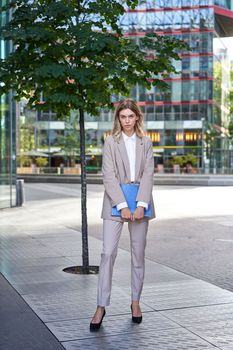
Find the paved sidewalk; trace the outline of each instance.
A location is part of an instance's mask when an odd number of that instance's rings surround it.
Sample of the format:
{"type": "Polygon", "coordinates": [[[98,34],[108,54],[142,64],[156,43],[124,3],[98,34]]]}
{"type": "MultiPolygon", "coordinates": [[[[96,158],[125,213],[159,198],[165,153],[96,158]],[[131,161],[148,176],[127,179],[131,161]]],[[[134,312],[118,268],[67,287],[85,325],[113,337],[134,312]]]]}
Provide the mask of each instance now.
{"type": "MultiPolygon", "coordinates": [[[[13,290],[2,277],[0,283],[3,297],[1,298],[0,321],[4,312],[4,325],[12,318],[12,300],[18,300],[18,305],[23,302],[22,323],[14,322],[11,327],[0,327],[0,350],[60,349],[63,347],[68,350],[83,349],[97,350],[146,349],[167,350],[212,349],[233,350],[233,293],[203,281],[199,280],[147,259],[146,264],[146,277],[141,302],[143,314],[143,323],[139,325],[131,323],[130,302],[130,252],[119,249],[114,272],[112,300],[100,331],[96,333],[89,333],[89,323],[96,306],[96,293],[97,275],[75,275],[64,273],[62,268],[81,264],[81,234],[65,225],[53,223],[40,224],[40,212],[34,212],[34,222],[31,215],[26,221],[27,208],[15,208],[1,212],[0,251],[0,271],[18,293],[13,290]],[[24,218],[21,225],[14,225],[14,215],[21,213],[24,218]],[[22,338],[22,328],[25,332],[22,338]],[[47,342],[48,346],[41,344],[47,342]]],[[[90,265],[99,265],[102,241],[89,236],[90,265]]]]}

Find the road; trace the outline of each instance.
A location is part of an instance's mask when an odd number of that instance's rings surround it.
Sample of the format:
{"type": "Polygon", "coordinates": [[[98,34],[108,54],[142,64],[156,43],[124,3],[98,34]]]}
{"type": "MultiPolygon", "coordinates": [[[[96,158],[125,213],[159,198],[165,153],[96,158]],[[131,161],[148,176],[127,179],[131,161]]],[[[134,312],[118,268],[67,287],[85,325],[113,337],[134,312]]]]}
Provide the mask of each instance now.
{"type": "MultiPolygon", "coordinates": [[[[156,208],[157,218],[150,223],[146,252],[147,258],[185,273],[209,282],[226,289],[233,291],[233,208],[232,204],[233,192],[233,187],[197,187],[155,186],[153,194],[156,208]]],[[[25,184],[27,215],[34,215],[35,211],[41,210],[40,225],[44,222],[52,224],[61,223],[76,230],[80,230],[81,217],[80,212],[80,185],[76,184],[25,184]]],[[[89,234],[101,239],[101,226],[102,222],[100,218],[103,190],[103,185],[88,185],[88,214],[89,234]]],[[[126,224],[121,237],[119,246],[124,249],[129,250],[129,239],[126,224]]],[[[20,210],[18,218],[20,224],[20,210]]]]}

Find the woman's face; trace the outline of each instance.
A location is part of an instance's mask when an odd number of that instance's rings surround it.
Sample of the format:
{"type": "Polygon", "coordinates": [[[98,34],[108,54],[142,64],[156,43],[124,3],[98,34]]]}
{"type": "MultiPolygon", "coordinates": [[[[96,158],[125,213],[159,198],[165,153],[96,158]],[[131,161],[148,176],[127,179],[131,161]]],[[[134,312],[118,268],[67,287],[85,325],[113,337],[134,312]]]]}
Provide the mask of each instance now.
{"type": "Polygon", "coordinates": [[[127,108],[128,109],[124,109],[119,112],[119,120],[122,127],[124,133],[128,136],[130,136],[134,134],[136,121],[138,120],[138,116],[131,110],[127,108]]]}

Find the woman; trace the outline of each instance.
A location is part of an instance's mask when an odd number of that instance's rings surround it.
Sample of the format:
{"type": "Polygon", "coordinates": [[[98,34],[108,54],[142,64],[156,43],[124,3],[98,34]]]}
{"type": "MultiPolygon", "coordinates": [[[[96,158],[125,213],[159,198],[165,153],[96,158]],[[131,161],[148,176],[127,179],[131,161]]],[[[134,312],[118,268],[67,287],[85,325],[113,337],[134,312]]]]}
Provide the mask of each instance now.
{"type": "Polygon", "coordinates": [[[152,143],[150,139],[143,134],[143,116],[137,104],[133,100],[127,99],[117,105],[115,113],[112,134],[105,141],[103,156],[103,164],[102,168],[103,176],[103,181],[105,189],[102,212],[103,224],[103,247],[99,272],[97,303],[97,308],[90,324],[90,331],[97,331],[100,327],[105,314],[105,307],[110,304],[110,298],[112,282],[112,275],[113,267],[117,253],[117,249],[124,221],[128,222],[128,226],[130,234],[131,256],[131,295],[132,301],[131,305],[132,321],[139,324],[142,320],[142,316],[139,302],[142,290],[144,277],[146,237],[148,228],[148,220],[155,217],[153,200],[152,196],[154,165],[152,143]],[[129,209],[120,185],[128,183],[139,183],[139,188],[136,199],[137,206],[133,214],[129,209]],[[112,216],[112,209],[115,205],[120,212],[120,217],[112,216]],[[149,218],[144,216],[144,211],[148,209],[149,205],[151,209],[151,215],[149,218]]]}

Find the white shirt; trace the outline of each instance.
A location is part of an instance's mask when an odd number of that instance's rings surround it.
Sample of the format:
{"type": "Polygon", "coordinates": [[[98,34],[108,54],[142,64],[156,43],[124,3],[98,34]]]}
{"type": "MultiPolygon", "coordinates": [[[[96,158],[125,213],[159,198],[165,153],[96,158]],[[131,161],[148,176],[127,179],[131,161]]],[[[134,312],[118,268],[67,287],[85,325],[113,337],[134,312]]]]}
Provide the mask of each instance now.
{"type": "Polygon", "coordinates": [[[129,162],[130,166],[130,176],[131,182],[134,182],[135,180],[135,171],[136,153],[136,135],[135,133],[130,137],[123,133],[122,132],[124,141],[125,144],[129,162]]]}
{"type": "MultiPolygon", "coordinates": [[[[125,145],[128,157],[130,168],[130,178],[131,182],[134,182],[135,180],[135,175],[136,155],[136,135],[135,133],[131,136],[130,137],[126,135],[126,134],[122,132],[124,143],[125,141],[125,145]]],[[[124,208],[128,207],[128,206],[126,202],[122,202],[117,205],[117,210],[120,210],[124,208]]],[[[148,204],[144,202],[138,202],[136,207],[141,206],[147,209],[148,208],[148,204]]]]}

